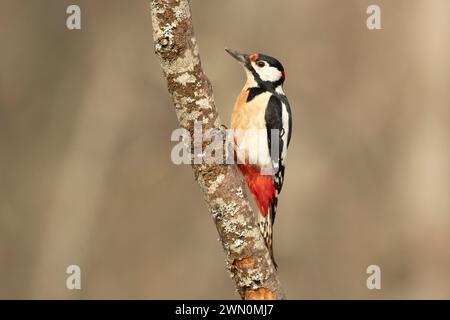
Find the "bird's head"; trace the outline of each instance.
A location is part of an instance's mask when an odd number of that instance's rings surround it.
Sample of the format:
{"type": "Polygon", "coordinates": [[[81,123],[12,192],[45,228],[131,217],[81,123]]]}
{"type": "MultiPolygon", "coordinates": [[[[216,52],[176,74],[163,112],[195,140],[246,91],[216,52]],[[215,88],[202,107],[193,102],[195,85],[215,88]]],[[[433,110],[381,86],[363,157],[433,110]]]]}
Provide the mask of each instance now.
{"type": "Polygon", "coordinates": [[[250,54],[244,54],[227,48],[226,51],[242,65],[247,75],[247,87],[259,87],[274,90],[282,87],[286,76],[283,66],[277,59],[260,53],[250,54]]]}

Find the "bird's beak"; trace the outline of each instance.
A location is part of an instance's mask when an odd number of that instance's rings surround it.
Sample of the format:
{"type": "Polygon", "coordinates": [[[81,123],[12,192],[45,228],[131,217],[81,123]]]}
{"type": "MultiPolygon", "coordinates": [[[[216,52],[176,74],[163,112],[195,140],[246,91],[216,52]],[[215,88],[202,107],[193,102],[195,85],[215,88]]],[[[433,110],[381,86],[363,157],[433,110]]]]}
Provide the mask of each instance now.
{"type": "Polygon", "coordinates": [[[231,49],[227,48],[226,47],[225,51],[230,54],[230,55],[241,63],[245,64],[248,63],[249,59],[249,55],[247,54],[243,54],[231,49]]]}

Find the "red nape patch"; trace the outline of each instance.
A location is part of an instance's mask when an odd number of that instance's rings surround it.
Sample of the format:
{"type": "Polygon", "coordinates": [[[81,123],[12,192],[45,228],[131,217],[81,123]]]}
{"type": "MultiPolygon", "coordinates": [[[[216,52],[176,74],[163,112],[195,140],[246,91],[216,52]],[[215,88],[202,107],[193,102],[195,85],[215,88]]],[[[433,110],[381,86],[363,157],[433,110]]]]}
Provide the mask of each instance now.
{"type": "Polygon", "coordinates": [[[283,81],[286,77],[286,72],[284,71],[282,71],[282,75],[283,81]]]}
{"type": "Polygon", "coordinates": [[[275,195],[275,187],[271,175],[261,175],[258,167],[250,165],[245,164],[238,164],[239,169],[246,178],[246,182],[256,201],[258,207],[260,211],[263,215],[267,215],[268,213],[270,202],[274,199],[275,195]]]}

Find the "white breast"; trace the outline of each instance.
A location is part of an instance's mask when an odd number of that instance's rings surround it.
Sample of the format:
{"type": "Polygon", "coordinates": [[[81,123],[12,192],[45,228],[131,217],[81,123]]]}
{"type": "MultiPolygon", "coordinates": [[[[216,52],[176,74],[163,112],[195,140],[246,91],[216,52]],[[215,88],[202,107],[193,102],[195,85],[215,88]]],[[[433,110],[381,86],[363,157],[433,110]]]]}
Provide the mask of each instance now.
{"type": "Polygon", "coordinates": [[[236,146],[236,152],[239,163],[247,163],[254,164],[262,168],[269,166],[271,166],[271,159],[268,144],[267,132],[265,120],[265,114],[267,102],[270,97],[270,93],[262,93],[245,105],[244,109],[236,110],[236,114],[233,115],[232,128],[234,130],[233,134],[236,146]]]}

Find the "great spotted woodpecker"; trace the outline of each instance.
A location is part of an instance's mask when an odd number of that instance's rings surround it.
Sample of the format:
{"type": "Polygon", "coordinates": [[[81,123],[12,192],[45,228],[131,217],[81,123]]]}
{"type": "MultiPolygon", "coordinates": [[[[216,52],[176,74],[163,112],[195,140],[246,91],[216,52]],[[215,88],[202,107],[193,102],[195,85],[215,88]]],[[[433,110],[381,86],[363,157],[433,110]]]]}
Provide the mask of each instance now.
{"type": "Polygon", "coordinates": [[[275,219],[278,201],[278,196],[282,189],[285,171],[285,162],[292,131],[292,121],[291,110],[286,96],[283,90],[283,85],[286,75],[283,67],[279,61],[269,56],[261,54],[242,54],[230,49],[225,50],[242,65],[247,75],[247,80],[241,92],[237,98],[232,115],[231,126],[233,133],[233,139],[238,160],[238,165],[255,200],[259,209],[258,216],[258,221],[261,232],[271,255],[272,260],[277,267],[273,253],[273,234],[272,229],[275,219]]]}

